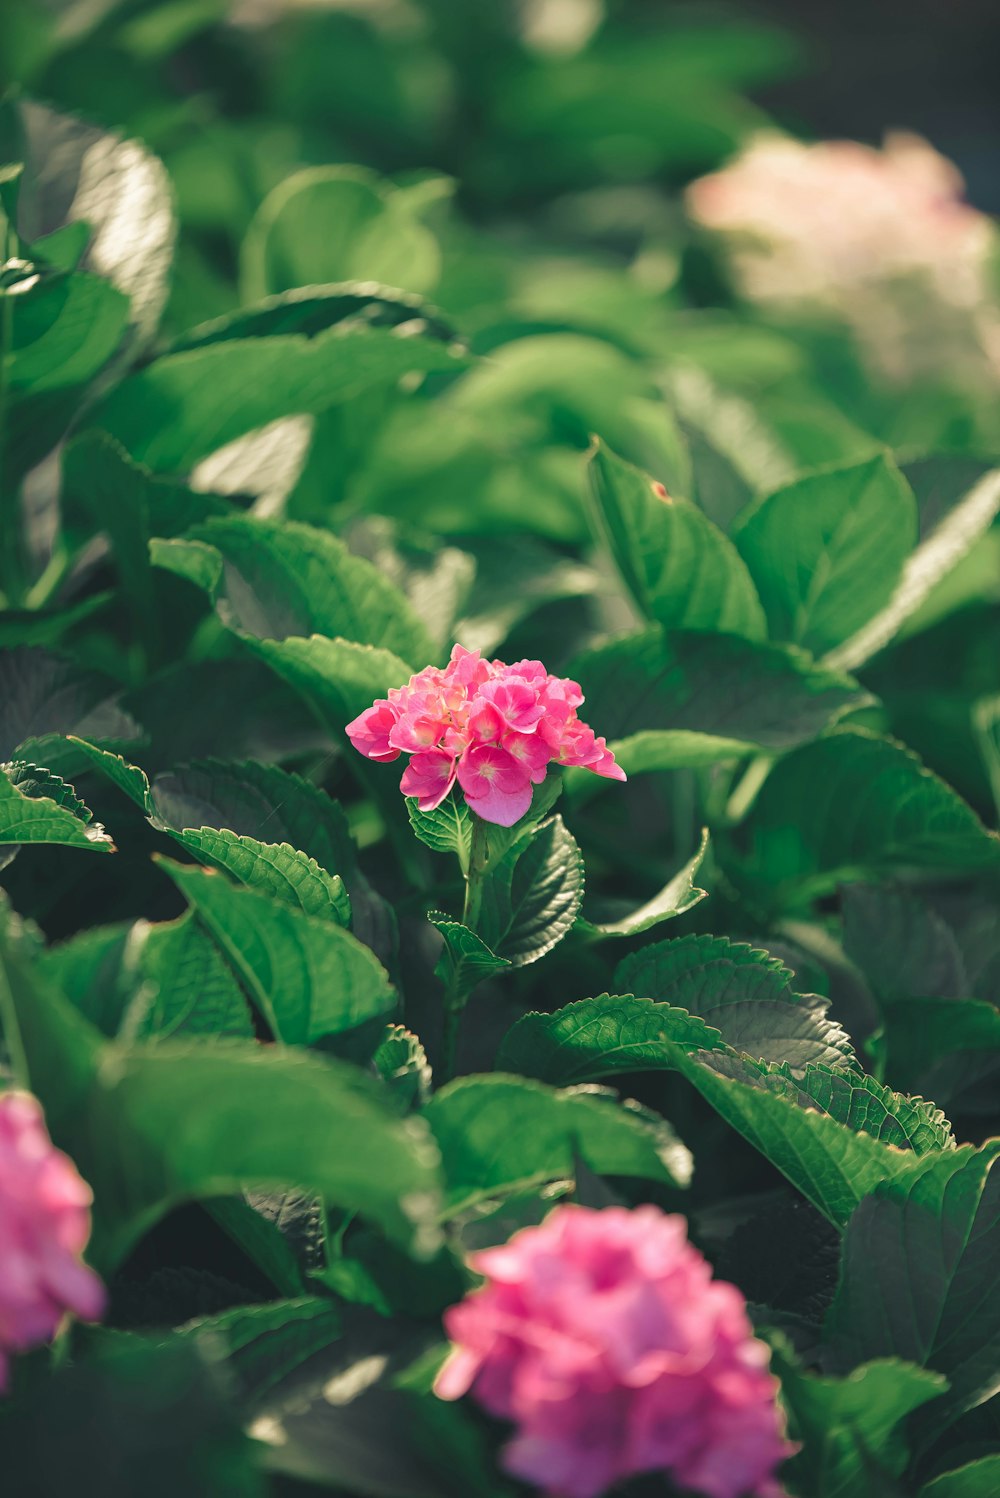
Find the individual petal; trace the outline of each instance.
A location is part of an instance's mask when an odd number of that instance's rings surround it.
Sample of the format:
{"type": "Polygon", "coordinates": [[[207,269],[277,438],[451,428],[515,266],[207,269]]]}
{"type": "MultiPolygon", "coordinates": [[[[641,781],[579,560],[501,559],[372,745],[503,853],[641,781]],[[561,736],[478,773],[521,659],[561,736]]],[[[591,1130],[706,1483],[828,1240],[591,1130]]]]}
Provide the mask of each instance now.
{"type": "Polygon", "coordinates": [[[532,785],[530,780],[521,790],[506,792],[494,785],[483,797],[475,797],[465,791],[465,800],[470,809],[483,820],[504,827],[511,827],[524,816],[530,808],[532,797],[532,785]]]}
{"type": "Polygon", "coordinates": [[[416,798],[420,810],[424,812],[433,811],[443,802],[455,782],[456,764],[453,756],[440,749],[430,749],[413,755],[401,778],[400,789],[404,796],[416,798]]]}
{"type": "Polygon", "coordinates": [[[397,707],[392,703],[383,699],[377,701],[346,726],[345,732],[356,749],[371,760],[389,762],[399,757],[399,749],[390,743],[390,735],[397,725],[399,714],[397,707]]]}

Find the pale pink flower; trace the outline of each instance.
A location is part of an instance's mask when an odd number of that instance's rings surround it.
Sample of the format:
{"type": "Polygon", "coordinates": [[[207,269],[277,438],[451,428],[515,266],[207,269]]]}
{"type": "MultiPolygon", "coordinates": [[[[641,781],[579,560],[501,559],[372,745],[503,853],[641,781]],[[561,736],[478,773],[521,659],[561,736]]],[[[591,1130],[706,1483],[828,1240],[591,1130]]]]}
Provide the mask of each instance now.
{"type": "Polygon", "coordinates": [[[52,1145],[38,1101],[26,1092],[10,1091],[0,1094],[0,1391],[8,1388],[9,1354],[22,1352],[53,1339],[66,1312],[88,1321],[99,1319],[105,1306],[105,1292],[97,1275],[80,1260],[90,1234],[90,1189],[78,1174],[71,1160],[52,1145]]]}
{"type": "Polygon", "coordinates": [[[559,1498],[595,1498],[629,1476],[666,1471],[680,1487],[715,1498],[778,1498],[776,1468],[795,1449],[787,1442],[766,1346],[754,1338],[743,1297],[733,1285],[712,1280],[710,1265],[688,1241],[685,1220],[651,1206],[594,1210],[568,1204],[553,1210],[541,1225],[519,1231],[505,1246],[474,1253],[469,1263],[488,1283],[445,1313],[445,1326],[454,1347],[434,1386],[440,1398],[455,1399],[470,1391],[490,1413],[513,1423],[515,1432],[502,1457],[507,1471],[559,1498]]]}
{"type": "Polygon", "coordinates": [[[581,766],[607,778],[626,779],[605,742],[576,716],[584,697],[577,682],[550,675],[540,661],[524,660],[509,666],[500,660],[484,661],[478,652],[456,645],[446,668],[427,667],[360,714],[345,730],[355,747],[370,760],[391,761],[403,751],[413,756],[399,784],[404,795],[416,798],[422,812],[437,808],[457,781],[470,808],[484,819],[506,827],[515,824],[530,808],[533,785],[543,782],[549,763],[581,766]]]}
{"type": "Polygon", "coordinates": [[[832,310],[850,326],[866,354],[892,378],[909,379],[917,362],[932,370],[946,363],[1000,362],[1000,316],[991,287],[997,238],[991,220],[964,201],[962,178],[955,167],[918,136],[893,132],[880,150],[848,140],[806,144],[775,134],[757,136],[728,167],[693,182],[687,193],[687,210],[698,223],[722,237],[739,287],[750,300],[777,307],[813,306],[832,310]]]}

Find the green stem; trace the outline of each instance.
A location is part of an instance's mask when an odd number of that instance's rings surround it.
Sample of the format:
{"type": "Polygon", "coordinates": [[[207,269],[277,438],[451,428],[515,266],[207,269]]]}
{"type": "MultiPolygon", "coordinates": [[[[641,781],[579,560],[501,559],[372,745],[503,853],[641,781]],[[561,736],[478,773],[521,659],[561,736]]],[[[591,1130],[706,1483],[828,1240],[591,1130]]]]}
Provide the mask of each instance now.
{"type": "Polygon", "coordinates": [[[9,350],[12,340],[12,298],[0,290],[0,570],[0,581],[8,606],[17,607],[22,599],[24,587],[23,543],[19,494],[17,485],[8,485],[4,472],[7,415],[9,350]]]}
{"type": "MultiPolygon", "coordinates": [[[[472,813],[472,831],[468,861],[461,860],[465,879],[465,895],[461,922],[473,931],[477,930],[481,910],[484,881],[489,860],[487,823],[472,813]]],[[[447,1083],[455,1074],[461,1014],[468,999],[468,991],[459,990],[453,977],[446,987],[444,998],[442,1079],[447,1083]]]]}

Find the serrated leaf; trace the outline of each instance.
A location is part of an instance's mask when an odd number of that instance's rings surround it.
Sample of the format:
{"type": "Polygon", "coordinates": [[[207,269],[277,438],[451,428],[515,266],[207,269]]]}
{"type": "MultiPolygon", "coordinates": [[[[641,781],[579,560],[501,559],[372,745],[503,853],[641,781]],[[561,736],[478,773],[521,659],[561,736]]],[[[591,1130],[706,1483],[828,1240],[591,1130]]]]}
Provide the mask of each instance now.
{"type": "Polygon", "coordinates": [[[486,1199],[573,1175],[576,1153],[598,1174],[636,1176],[676,1186],[686,1185],[691,1175],[691,1157],[664,1120],[633,1102],[621,1103],[615,1094],[603,1088],[583,1087],[558,1092],[528,1079],[496,1074],[461,1078],[436,1093],[422,1114],[433,1130],[442,1154],[448,1216],[455,1216],[486,1199]]]}
{"type": "Polygon", "coordinates": [[[827,1017],[828,1002],[816,995],[801,995],[792,990],[793,975],[781,962],[749,944],[703,934],[694,934],[650,945],[622,960],[615,974],[620,990],[664,1002],[694,1014],[719,1031],[730,1048],[766,1062],[784,1063],[793,1073],[815,1063],[838,1067],[858,1068],[849,1038],[839,1024],[827,1017]]]}
{"type": "Polygon", "coordinates": [[[912,491],[896,467],[883,455],[865,461],[810,474],[758,500],[738,519],[733,538],[760,593],[772,638],[794,642],[818,654],[838,645],[862,628],[889,600],[917,538],[917,506],[912,491]]]}
{"type": "Polygon", "coordinates": [[[430,1097],[432,1073],[422,1044],[416,1035],[401,1025],[391,1025],[386,1028],[385,1036],[373,1055],[372,1064],[387,1086],[409,1107],[422,1107],[430,1097]]]}
{"type": "Polygon", "coordinates": [[[257,638],[281,641],[290,636],[324,635],[379,647],[421,661],[429,659],[433,650],[424,629],[402,593],[369,562],[351,554],[339,539],[315,528],[288,521],[272,522],[248,516],[213,519],[184,539],[211,545],[223,558],[215,600],[226,623],[257,638]]]}
{"type": "Polygon", "coordinates": [[[463,870],[468,868],[472,836],[472,815],[463,797],[452,793],[432,812],[421,812],[414,797],[406,798],[406,809],[412,829],[421,842],[437,853],[453,853],[457,855],[463,870]]]}
{"type": "Polygon", "coordinates": [[[340,639],[329,639],[316,635],[306,639],[292,637],[282,641],[248,640],[247,646],[302,695],[325,725],[339,734],[346,725],[392,687],[401,685],[412,675],[412,668],[387,650],[340,639]]]}
{"type": "Polygon", "coordinates": [[[477,929],[490,950],[516,967],[538,961],[567,935],[577,920],[583,896],[584,872],[581,851],[559,815],[555,815],[540,825],[525,843],[517,843],[492,866],[484,883],[482,910],[477,929]]]}
{"type": "Polygon", "coordinates": [[[87,762],[90,768],[101,774],[120,790],[149,817],[156,816],[148,778],[141,768],[126,761],[122,756],[106,750],[75,735],[69,734],[66,739],[87,762]]]}
{"type": "Polygon", "coordinates": [[[303,1188],[337,1206],[377,1221],[393,1240],[419,1253],[433,1251],[439,1240],[433,1226],[438,1178],[437,1152],[420,1120],[404,1120],[386,1106],[381,1087],[352,1065],[239,1040],[212,1047],[177,1040],[131,1051],[101,1043],[99,1036],[30,966],[8,937],[1,955],[33,1092],[41,1099],[53,1137],[69,1150],[95,1194],[93,1258],[105,1274],[119,1262],[142,1233],[174,1206],[186,1200],[239,1194],[246,1186],[303,1188]]]}
{"type": "Polygon", "coordinates": [[[24,775],[25,766],[0,766],[0,845],[55,844],[107,853],[115,851],[113,842],[100,823],[91,823],[91,814],[60,779],[44,772],[41,780],[24,775]],[[44,789],[55,790],[59,799],[37,792],[44,789]],[[81,808],[87,815],[82,818],[77,808],[81,808]],[[64,804],[67,796],[72,797],[71,804],[64,804]],[[24,784],[17,784],[15,778],[23,780],[24,784]]]}
{"type": "Polygon", "coordinates": [[[435,968],[435,974],[460,1000],[465,998],[479,982],[512,966],[509,959],[497,956],[476,933],[460,922],[439,911],[430,911],[427,918],[441,934],[444,944],[441,956],[435,968]]]}
{"type": "Polygon", "coordinates": [[[605,995],[573,1002],[552,1013],[529,1012],[516,1022],[503,1039],[497,1056],[496,1069],[559,1085],[591,1081],[621,1072],[634,1073],[649,1070],[674,1070],[674,1059],[662,1043],[667,1037],[687,1050],[702,1051],[724,1046],[723,1038],[700,1018],[680,1009],[628,994],[605,995]]]}
{"type": "Polygon", "coordinates": [[[702,832],[699,847],[693,856],[665,886],[650,900],[617,921],[595,923],[585,918],[578,918],[577,925],[584,933],[595,938],[610,937],[628,937],[637,935],[668,919],[684,914],[706,897],[708,892],[693,883],[706,856],[709,846],[709,832],[706,827],[702,832]]]}
{"type": "Polygon", "coordinates": [[[864,1363],[844,1378],[822,1377],[802,1369],[780,1344],[772,1356],[772,1366],[781,1379],[782,1399],[790,1415],[793,1436],[804,1446],[786,1470],[789,1482],[819,1498],[880,1498],[888,1490],[886,1485],[903,1474],[909,1455],[909,1441],[901,1423],[911,1414],[947,1390],[947,1379],[899,1359],[882,1359],[864,1363]]]}
{"type": "Polygon", "coordinates": [[[409,209],[406,196],[363,167],[349,166],[311,167],[289,176],[264,199],[248,230],[241,251],[240,279],[245,301],[287,289],[364,278],[420,293],[435,286],[440,268],[440,253],[435,237],[409,209]]]}
{"type": "Polygon", "coordinates": [[[300,335],[237,339],[163,356],[123,381],[90,413],[89,424],[108,430],[135,457],[156,472],[187,473],[206,456],[238,438],[284,416],[315,414],[373,388],[390,387],[406,374],[458,370],[462,365],[453,350],[421,335],[406,336],[405,324],[400,330],[339,326],[310,339],[300,335]]]}
{"type": "Polygon", "coordinates": [[[197,911],[226,958],[245,986],[277,1039],[288,1045],[321,1045],[391,1013],[397,1000],[386,974],[369,949],[329,919],[307,915],[252,889],[237,887],[221,874],[161,860],[161,866],[197,911]]]}
{"type": "Polygon", "coordinates": [[[619,573],[642,614],[665,627],[717,631],[759,640],[766,636],[765,616],[750,574],[731,540],[700,510],[686,499],[670,497],[662,485],[615,455],[606,445],[597,444],[588,466],[595,530],[606,543],[619,573]]]}
{"type": "Polygon", "coordinates": [[[330,874],[307,855],[285,843],[268,844],[228,830],[204,827],[185,829],[172,835],[201,862],[230,875],[249,888],[258,890],[308,915],[333,921],[346,930],[351,925],[351,906],[343,881],[339,876],[330,874]]]}
{"type": "Polygon", "coordinates": [[[909,557],[896,590],[886,606],[860,630],[826,657],[825,664],[836,669],[855,670],[888,644],[906,621],[923,603],[937,584],[945,577],[991,524],[1000,510],[1000,469],[992,469],[980,478],[962,501],[955,506],[909,557]]]}
{"type": "Polygon", "coordinates": [[[769,896],[777,905],[808,899],[833,889],[838,882],[904,866],[972,871],[1000,868],[1000,839],[987,831],[964,801],[902,745],[858,730],[842,728],[783,757],[770,773],[739,833],[739,853],[735,868],[758,884],[771,887],[769,896]]]}
{"type": "Polygon", "coordinates": [[[837,1226],[844,1226],[858,1202],[883,1180],[914,1178],[932,1166],[945,1150],[951,1159],[962,1152],[950,1147],[942,1117],[917,1101],[898,1097],[862,1073],[831,1073],[815,1067],[797,1080],[751,1061],[712,1051],[701,1060],[673,1045],[676,1066],[726,1121],[756,1147],[806,1198],[837,1226]]]}
{"type": "Polygon", "coordinates": [[[1000,1153],[1000,1143],[992,1141],[979,1150],[963,1149],[937,1162],[931,1170],[913,1178],[887,1179],[862,1201],[849,1222],[844,1240],[840,1280],[828,1324],[838,1366],[843,1369],[873,1357],[896,1356],[947,1376],[951,1387],[939,1408],[937,1428],[1000,1392],[1000,1305],[995,1294],[995,1269],[1000,1236],[1000,1172],[994,1168],[1000,1153]]]}
{"type": "Polygon", "coordinates": [[[651,730],[683,730],[751,743],[767,750],[783,751],[819,735],[846,712],[870,702],[869,695],[852,680],[817,667],[805,654],[792,648],[755,643],[733,636],[695,632],[665,632],[655,627],[602,645],[575,660],[573,671],[586,693],[588,720],[611,741],[651,730]]]}

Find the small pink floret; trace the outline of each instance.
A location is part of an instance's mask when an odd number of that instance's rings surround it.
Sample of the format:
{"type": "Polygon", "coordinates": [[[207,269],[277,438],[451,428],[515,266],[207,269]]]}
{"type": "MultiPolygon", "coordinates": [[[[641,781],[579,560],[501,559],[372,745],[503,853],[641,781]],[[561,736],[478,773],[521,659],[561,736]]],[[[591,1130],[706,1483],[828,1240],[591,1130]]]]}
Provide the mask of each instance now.
{"type": "Polygon", "coordinates": [[[9,1356],[52,1340],[66,1312],[88,1321],[98,1320],[104,1311],[105,1293],[100,1280],[79,1258],[89,1238],[91,1192],[68,1157],[52,1146],[38,1101],[26,1092],[10,1091],[0,1094],[0,1392],[8,1387],[9,1356]]]}
{"type": "Polygon", "coordinates": [[[522,660],[509,666],[500,660],[484,661],[478,652],[456,645],[446,668],[427,667],[355,718],[345,730],[356,749],[372,760],[389,762],[404,752],[413,756],[399,784],[404,795],[416,798],[421,811],[434,810],[458,781],[468,806],[483,819],[504,826],[514,825],[530,808],[532,785],[543,782],[549,763],[581,766],[607,778],[626,779],[607,746],[576,714],[584,698],[578,683],[550,675],[540,661],[522,660]]]}
{"type": "Polygon", "coordinates": [[[652,1207],[595,1210],[569,1205],[556,1208],[540,1226],[520,1230],[505,1246],[472,1254],[470,1264],[487,1282],[444,1316],[454,1349],[434,1388],[446,1400],[470,1392],[492,1414],[513,1423],[515,1433],[503,1452],[504,1469],[556,1498],[595,1498],[630,1476],[666,1471],[680,1488],[715,1498],[779,1498],[776,1468],[796,1449],[786,1440],[767,1348],[753,1336],[744,1299],[735,1286],[712,1280],[710,1265],[688,1241],[685,1220],[652,1207]]]}

